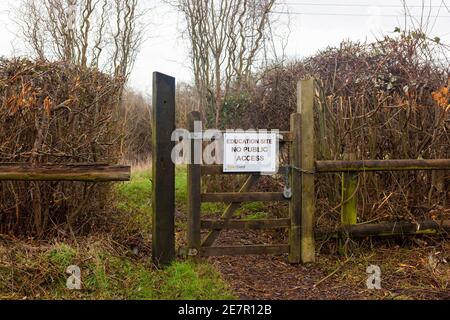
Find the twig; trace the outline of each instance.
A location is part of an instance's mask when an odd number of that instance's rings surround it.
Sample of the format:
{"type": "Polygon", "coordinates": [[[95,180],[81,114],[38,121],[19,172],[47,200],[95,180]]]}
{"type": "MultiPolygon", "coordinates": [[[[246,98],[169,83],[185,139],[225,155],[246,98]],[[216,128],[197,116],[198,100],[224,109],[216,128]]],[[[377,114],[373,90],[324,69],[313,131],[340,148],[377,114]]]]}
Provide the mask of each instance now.
{"type": "Polygon", "coordinates": [[[346,259],[346,261],[336,269],[328,275],[317,282],[313,287],[315,288],[320,284],[328,279],[338,272],[346,263],[350,261],[351,257],[350,257],[346,259]]]}

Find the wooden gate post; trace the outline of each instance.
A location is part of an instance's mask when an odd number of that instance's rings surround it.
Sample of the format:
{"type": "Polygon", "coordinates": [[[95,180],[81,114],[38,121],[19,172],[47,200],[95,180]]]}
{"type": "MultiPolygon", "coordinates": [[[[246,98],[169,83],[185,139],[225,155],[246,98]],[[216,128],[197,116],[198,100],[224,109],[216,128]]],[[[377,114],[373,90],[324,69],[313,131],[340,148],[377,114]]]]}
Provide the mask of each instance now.
{"type": "Polygon", "coordinates": [[[152,254],[153,262],[159,266],[165,266],[170,264],[175,258],[175,165],[171,158],[172,151],[176,143],[171,140],[173,131],[175,130],[175,79],[166,75],[155,72],[153,75],[153,92],[152,147],[153,145],[152,153],[152,186],[153,190],[152,197],[152,254]]]}
{"type": "Polygon", "coordinates": [[[301,144],[301,114],[296,113],[291,115],[291,124],[292,142],[290,154],[291,176],[291,180],[292,196],[289,208],[291,223],[289,233],[289,249],[290,247],[289,260],[290,263],[301,263],[301,231],[302,209],[302,196],[301,192],[302,188],[301,184],[302,182],[302,175],[300,171],[295,168],[301,168],[302,151],[301,144]]]}
{"type": "Polygon", "coordinates": [[[315,262],[314,218],[315,212],[315,147],[314,114],[313,110],[314,104],[314,80],[311,78],[300,82],[298,88],[298,111],[301,115],[301,167],[302,171],[301,202],[302,213],[301,220],[301,259],[303,263],[308,263],[315,262]]]}
{"type": "Polygon", "coordinates": [[[202,128],[196,128],[195,122],[201,121],[201,117],[199,111],[194,111],[188,114],[189,131],[191,136],[190,143],[190,155],[187,173],[188,189],[188,207],[187,236],[188,256],[193,257],[198,257],[200,253],[201,243],[201,219],[200,215],[201,211],[201,174],[202,148],[202,141],[200,139],[202,132],[202,128]]]}

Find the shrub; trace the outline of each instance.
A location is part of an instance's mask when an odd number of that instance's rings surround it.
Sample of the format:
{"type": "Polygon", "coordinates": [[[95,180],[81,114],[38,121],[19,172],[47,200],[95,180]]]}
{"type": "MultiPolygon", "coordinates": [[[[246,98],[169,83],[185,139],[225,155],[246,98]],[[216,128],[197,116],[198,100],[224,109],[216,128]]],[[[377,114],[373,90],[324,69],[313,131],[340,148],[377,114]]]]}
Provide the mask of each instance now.
{"type": "MultiPolygon", "coordinates": [[[[67,63],[38,61],[34,62],[26,59],[1,59],[0,67],[0,162],[7,163],[24,162],[33,164],[52,163],[115,163],[118,158],[116,114],[120,99],[117,95],[120,82],[96,70],[82,68],[67,63]]],[[[0,182],[0,232],[44,236],[49,236],[56,233],[80,232],[93,225],[93,219],[104,214],[109,208],[110,185],[102,185],[66,182],[0,182]]]]}

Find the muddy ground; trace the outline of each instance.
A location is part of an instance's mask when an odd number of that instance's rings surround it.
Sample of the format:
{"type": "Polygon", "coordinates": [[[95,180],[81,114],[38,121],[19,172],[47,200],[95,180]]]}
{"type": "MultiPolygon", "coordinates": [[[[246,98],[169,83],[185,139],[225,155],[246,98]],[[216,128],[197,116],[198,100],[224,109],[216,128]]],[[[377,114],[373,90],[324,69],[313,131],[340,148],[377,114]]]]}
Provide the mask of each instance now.
{"type": "MultiPolygon", "coordinates": [[[[215,257],[209,259],[240,299],[289,299],[298,300],[321,299],[396,299],[400,300],[419,299],[450,299],[450,243],[444,239],[434,238],[412,238],[391,240],[364,241],[354,244],[351,257],[338,255],[336,248],[337,244],[332,241],[318,244],[317,262],[313,265],[292,265],[288,263],[287,256],[267,256],[215,257]],[[378,265],[381,270],[381,290],[370,290],[366,287],[369,274],[365,272],[369,265],[378,265]]],[[[274,243],[271,235],[260,235],[250,232],[236,232],[227,233],[221,236],[217,245],[274,243]]]]}

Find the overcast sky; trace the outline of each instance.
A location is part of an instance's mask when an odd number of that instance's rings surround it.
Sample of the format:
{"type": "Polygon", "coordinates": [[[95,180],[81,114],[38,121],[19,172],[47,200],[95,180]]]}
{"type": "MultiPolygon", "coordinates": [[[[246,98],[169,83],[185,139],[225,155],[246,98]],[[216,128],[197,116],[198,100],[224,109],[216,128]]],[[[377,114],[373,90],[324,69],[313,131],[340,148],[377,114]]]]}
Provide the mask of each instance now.
{"type": "MultiPolygon", "coordinates": [[[[403,27],[404,23],[402,1],[398,0],[283,0],[275,7],[276,15],[280,17],[280,27],[276,32],[281,35],[287,35],[287,30],[286,26],[289,22],[290,30],[290,36],[286,51],[287,55],[291,58],[301,58],[312,54],[328,46],[335,46],[345,39],[371,41],[383,34],[392,33],[396,26],[403,27]],[[284,13],[290,11],[290,16],[284,13]]],[[[151,93],[152,71],[159,71],[176,77],[178,81],[191,81],[191,73],[189,67],[188,48],[186,40],[181,35],[184,26],[182,18],[173,8],[159,0],[140,0],[150,2],[154,8],[148,16],[150,24],[148,38],[138,56],[130,81],[130,85],[137,90],[147,93],[151,93]]],[[[16,5],[16,1],[6,0],[0,0],[0,22],[2,27],[0,37],[0,56],[17,56],[25,53],[16,36],[16,26],[12,20],[13,14],[10,9],[16,5]]],[[[431,15],[435,23],[430,35],[440,37],[443,43],[450,43],[450,0],[426,0],[425,5],[431,8],[431,15]]],[[[420,16],[422,0],[406,0],[412,15],[420,16]]]]}

